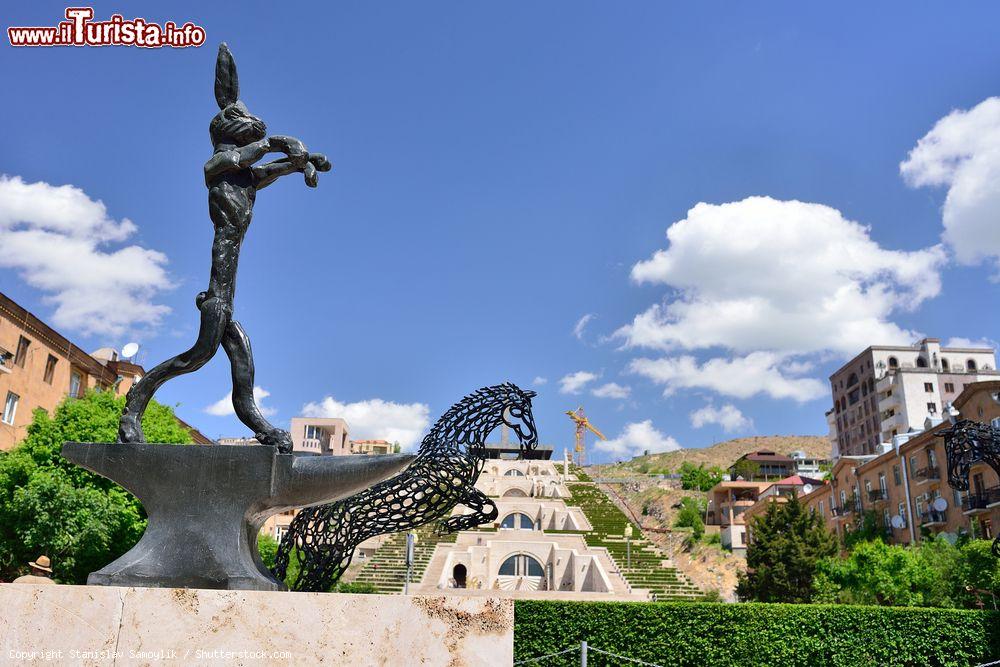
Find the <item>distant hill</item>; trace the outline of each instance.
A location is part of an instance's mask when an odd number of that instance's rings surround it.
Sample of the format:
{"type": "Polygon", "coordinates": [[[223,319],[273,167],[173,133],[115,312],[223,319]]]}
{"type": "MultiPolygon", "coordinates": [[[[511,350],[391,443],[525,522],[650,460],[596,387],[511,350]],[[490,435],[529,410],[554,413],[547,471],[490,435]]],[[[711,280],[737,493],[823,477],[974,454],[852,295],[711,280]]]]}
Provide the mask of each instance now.
{"type": "Polygon", "coordinates": [[[752,451],[767,450],[786,455],[793,451],[802,450],[808,455],[819,458],[830,458],[830,444],[826,436],[785,436],[775,435],[740,438],[722,442],[703,448],[687,448],[665,453],[638,457],[624,463],[600,467],[606,471],[637,472],[639,467],[646,463],[649,469],[658,470],[676,470],[683,462],[688,461],[697,465],[703,463],[708,467],[715,466],[726,469],[740,457],[752,451]]]}

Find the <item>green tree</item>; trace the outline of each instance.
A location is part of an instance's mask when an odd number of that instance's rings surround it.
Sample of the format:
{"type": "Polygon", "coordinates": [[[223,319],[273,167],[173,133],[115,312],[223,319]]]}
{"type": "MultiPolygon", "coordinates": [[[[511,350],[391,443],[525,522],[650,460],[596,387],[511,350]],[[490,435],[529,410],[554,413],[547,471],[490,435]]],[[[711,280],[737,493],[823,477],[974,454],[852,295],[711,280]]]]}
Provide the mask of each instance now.
{"type": "Polygon", "coordinates": [[[808,603],[812,596],[812,582],[818,560],[835,555],[838,547],[835,536],[827,531],[821,518],[814,512],[805,507],[793,496],[785,503],[770,503],[765,513],[750,520],[751,538],[747,550],[747,571],[740,575],[737,593],[743,601],[808,603]]]}
{"type": "Polygon", "coordinates": [[[848,531],[844,536],[844,543],[846,548],[851,549],[857,544],[875,540],[884,540],[887,532],[882,522],[882,520],[874,510],[867,510],[856,515],[854,523],[854,530],[848,531]]]}
{"type": "Polygon", "coordinates": [[[692,539],[696,541],[700,540],[704,533],[704,523],[702,518],[705,511],[705,501],[694,497],[683,497],[680,502],[680,507],[674,523],[674,527],[686,527],[692,529],[692,539]]]}
{"type": "MultiPolygon", "coordinates": [[[[67,583],[85,583],[87,575],[121,555],[135,544],[145,528],[145,514],[138,500],[111,481],[82,469],[60,455],[64,442],[114,442],[124,399],[107,392],[93,391],[78,399],[65,399],[50,416],[45,410],[36,410],[24,441],[8,453],[0,455],[0,577],[11,577],[24,570],[27,562],[42,553],[52,557],[55,580],[67,583]]],[[[171,409],[153,402],[144,416],[143,426],[150,443],[191,443],[190,434],[178,423],[171,409]]]]}
{"type": "Polygon", "coordinates": [[[915,547],[887,544],[879,539],[857,543],[847,558],[828,558],[817,564],[817,574],[812,583],[818,601],[890,606],[939,607],[954,607],[959,600],[954,576],[961,571],[962,552],[943,538],[932,538],[915,547]]]}
{"type": "Polygon", "coordinates": [[[760,465],[756,462],[745,459],[741,459],[733,465],[731,474],[733,479],[741,478],[748,481],[752,480],[760,474],[760,465]]]}
{"type": "Polygon", "coordinates": [[[698,465],[685,461],[681,465],[678,471],[680,476],[682,489],[687,490],[699,490],[704,492],[708,491],[722,480],[723,473],[721,469],[715,466],[706,469],[704,463],[698,465]]]}

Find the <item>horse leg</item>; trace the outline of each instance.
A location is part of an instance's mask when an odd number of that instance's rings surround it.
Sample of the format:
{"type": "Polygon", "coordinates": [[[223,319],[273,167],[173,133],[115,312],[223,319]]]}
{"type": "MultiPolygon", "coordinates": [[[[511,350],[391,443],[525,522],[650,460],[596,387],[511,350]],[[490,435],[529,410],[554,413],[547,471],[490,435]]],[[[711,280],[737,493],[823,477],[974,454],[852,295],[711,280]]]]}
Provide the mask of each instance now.
{"type": "Polygon", "coordinates": [[[473,510],[472,514],[456,515],[438,523],[434,533],[442,535],[473,528],[496,520],[498,516],[498,509],[493,501],[472,486],[467,493],[460,499],[458,503],[466,506],[473,510]]]}

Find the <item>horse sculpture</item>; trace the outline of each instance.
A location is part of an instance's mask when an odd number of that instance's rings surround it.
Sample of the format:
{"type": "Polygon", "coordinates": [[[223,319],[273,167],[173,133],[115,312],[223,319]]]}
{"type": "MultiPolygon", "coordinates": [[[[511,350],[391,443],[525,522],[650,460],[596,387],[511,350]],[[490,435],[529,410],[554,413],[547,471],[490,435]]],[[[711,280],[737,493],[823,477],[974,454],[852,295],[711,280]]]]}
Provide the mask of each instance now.
{"type": "Polygon", "coordinates": [[[350,563],[357,545],[373,536],[409,530],[436,521],[438,534],[467,529],[495,520],[499,514],[496,505],[475,487],[485,461],[485,442],[490,433],[503,423],[517,435],[521,451],[537,447],[537,437],[531,406],[535,392],[522,390],[511,382],[476,390],[451,407],[435,424],[423,440],[413,463],[401,474],[344,500],[303,510],[294,518],[280,544],[272,572],[279,579],[285,579],[291,558],[295,557],[300,570],[289,588],[301,591],[326,591],[339,579],[350,563]],[[472,509],[472,513],[447,517],[458,503],[472,509]]]}
{"type": "MultiPolygon", "coordinates": [[[[970,468],[977,463],[988,464],[1000,476],[1000,430],[990,425],[962,419],[949,428],[942,431],[937,435],[944,438],[948,472],[948,482],[952,489],[960,491],[968,491],[970,487],[969,478],[970,468]]],[[[992,542],[992,553],[1000,559],[1000,535],[992,542]]]]}

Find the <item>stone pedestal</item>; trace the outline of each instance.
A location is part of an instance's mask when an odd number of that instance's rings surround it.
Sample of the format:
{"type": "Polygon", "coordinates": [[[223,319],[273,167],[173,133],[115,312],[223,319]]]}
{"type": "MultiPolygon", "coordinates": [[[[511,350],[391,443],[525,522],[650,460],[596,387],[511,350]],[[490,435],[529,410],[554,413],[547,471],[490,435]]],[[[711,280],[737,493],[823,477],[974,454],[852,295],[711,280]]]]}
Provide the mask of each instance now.
{"type": "Polygon", "coordinates": [[[348,665],[352,667],[417,665],[468,666],[511,665],[513,660],[513,604],[512,600],[186,589],[59,586],[4,584],[0,588],[0,664],[144,665],[161,664],[194,665],[236,664],[249,665],[348,665]]]}

